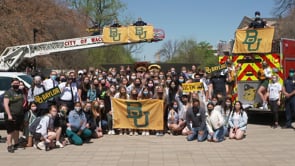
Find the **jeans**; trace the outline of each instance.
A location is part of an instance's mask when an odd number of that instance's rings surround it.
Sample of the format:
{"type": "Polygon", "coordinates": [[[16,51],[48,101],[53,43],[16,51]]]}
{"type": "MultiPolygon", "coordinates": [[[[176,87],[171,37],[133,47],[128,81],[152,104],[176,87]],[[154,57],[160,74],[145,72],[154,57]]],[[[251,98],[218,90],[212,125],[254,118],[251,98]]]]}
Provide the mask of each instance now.
{"type": "Polygon", "coordinates": [[[82,145],[83,143],[83,139],[86,140],[86,139],[90,139],[92,135],[92,134],[91,130],[90,130],[86,128],[82,131],[81,135],[79,135],[75,132],[74,132],[69,129],[66,130],[66,134],[69,139],[73,144],[78,145],[82,145]]]}
{"type": "Polygon", "coordinates": [[[223,126],[224,130],[223,128],[223,137],[228,137],[229,135],[229,130],[230,130],[228,126],[223,126]]]}
{"type": "Polygon", "coordinates": [[[208,134],[208,137],[207,137],[210,141],[213,137],[213,139],[218,140],[218,142],[220,142],[224,140],[224,136],[225,132],[224,133],[225,127],[223,126],[215,130],[213,135],[208,134]]]}
{"type": "Polygon", "coordinates": [[[208,133],[209,132],[205,129],[206,130],[201,130],[200,127],[196,127],[198,128],[192,128],[192,134],[188,135],[187,137],[187,141],[192,141],[196,139],[200,142],[204,141],[207,137],[208,133]],[[203,135],[199,135],[199,131],[203,131],[204,132],[203,135]]]}
{"type": "Polygon", "coordinates": [[[295,105],[295,97],[290,98],[292,99],[286,99],[285,103],[285,107],[286,121],[286,126],[291,126],[292,121],[292,117],[294,113],[295,105]]]}
{"type": "Polygon", "coordinates": [[[101,120],[101,126],[102,130],[106,131],[108,128],[108,121],[106,120],[101,120]]]}

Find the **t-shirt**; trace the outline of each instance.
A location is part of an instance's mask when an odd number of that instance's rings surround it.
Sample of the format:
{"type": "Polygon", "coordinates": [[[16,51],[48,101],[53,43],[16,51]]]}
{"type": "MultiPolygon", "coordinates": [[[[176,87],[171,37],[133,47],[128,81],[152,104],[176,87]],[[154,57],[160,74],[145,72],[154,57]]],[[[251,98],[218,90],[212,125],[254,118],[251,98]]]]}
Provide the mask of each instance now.
{"type": "Polygon", "coordinates": [[[279,93],[282,89],[282,87],[280,83],[276,82],[277,83],[270,83],[268,87],[269,96],[269,100],[272,101],[278,100],[280,96],[280,93],[279,93]]]}
{"type": "Polygon", "coordinates": [[[16,91],[12,89],[10,89],[6,91],[4,95],[4,98],[8,98],[9,100],[9,106],[11,115],[15,115],[19,116],[20,115],[24,115],[23,108],[24,96],[21,90],[18,90],[16,91]]]}
{"type": "Polygon", "coordinates": [[[254,21],[249,24],[249,28],[264,28],[266,25],[266,21],[262,19],[255,19],[254,21]]]}

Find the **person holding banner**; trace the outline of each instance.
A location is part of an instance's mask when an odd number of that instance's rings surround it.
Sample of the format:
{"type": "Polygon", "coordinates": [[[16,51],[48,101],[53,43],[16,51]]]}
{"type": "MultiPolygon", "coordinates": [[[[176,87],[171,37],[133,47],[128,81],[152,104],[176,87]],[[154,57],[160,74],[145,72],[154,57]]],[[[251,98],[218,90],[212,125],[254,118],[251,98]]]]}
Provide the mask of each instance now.
{"type": "Polygon", "coordinates": [[[139,17],[137,21],[132,25],[135,26],[143,26],[147,25],[147,23],[143,21],[141,17],[139,17]]]}
{"type": "MultiPolygon", "coordinates": [[[[127,93],[126,87],[122,86],[120,86],[119,91],[117,94],[115,94],[114,98],[118,98],[122,99],[129,100],[129,95],[127,93]]],[[[119,135],[124,135],[122,134],[127,135],[127,129],[120,129],[120,131],[119,135]]],[[[116,111],[122,111],[120,110],[113,110],[116,111]]]]}
{"type": "Polygon", "coordinates": [[[104,101],[104,105],[107,118],[108,134],[109,135],[115,135],[115,130],[113,128],[113,111],[111,105],[111,98],[114,97],[117,92],[116,90],[116,86],[113,84],[111,84],[109,88],[106,92],[106,94],[103,100],[104,101]]]}
{"type": "MultiPolygon", "coordinates": [[[[43,84],[46,90],[47,91],[53,88],[58,86],[59,83],[56,80],[57,76],[57,72],[55,71],[51,71],[50,76],[50,78],[43,81],[43,84]]],[[[55,105],[57,104],[57,98],[52,98],[47,101],[48,102],[48,106],[55,105]]]]}
{"type": "Polygon", "coordinates": [[[110,27],[114,27],[117,28],[122,26],[119,22],[117,18],[116,18],[113,23],[110,27]]]}
{"type": "Polygon", "coordinates": [[[186,113],[186,109],[185,111],[184,108],[182,104],[180,104],[180,106],[178,101],[173,101],[171,104],[170,108],[169,106],[168,118],[167,116],[168,122],[167,120],[167,125],[169,129],[173,135],[177,135],[181,133],[186,124],[184,119],[185,119],[184,117],[186,113]]]}
{"type": "Polygon", "coordinates": [[[46,91],[46,89],[42,82],[41,76],[35,76],[34,79],[33,85],[31,87],[28,92],[28,96],[27,99],[29,103],[33,102],[37,103],[38,113],[37,115],[40,116],[44,115],[48,113],[48,103],[49,102],[45,101],[41,103],[38,103],[35,99],[34,97],[40,94],[41,94],[46,91]]]}
{"type": "MultiPolygon", "coordinates": [[[[139,100],[150,99],[152,99],[152,93],[148,90],[147,86],[146,88],[145,86],[139,94],[139,100]]],[[[146,136],[150,135],[150,131],[148,130],[143,130],[141,134],[141,135],[146,136]]]]}
{"type": "Polygon", "coordinates": [[[269,26],[266,21],[267,20],[265,20],[260,17],[261,15],[259,11],[256,11],[255,14],[255,19],[246,27],[244,29],[252,28],[256,29],[257,28],[262,28],[269,27],[269,26]]]}
{"type": "MultiPolygon", "coordinates": [[[[167,107],[167,97],[165,93],[164,94],[164,90],[162,86],[157,86],[156,88],[156,92],[153,98],[155,99],[159,99],[164,101],[164,105],[163,109],[164,108],[163,110],[158,110],[161,111],[165,112],[165,111],[167,107]]],[[[160,131],[156,131],[156,136],[162,136],[164,135],[163,130],[158,130],[160,131]]],[[[164,126],[163,127],[164,129],[164,126]]]]}
{"type": "Polygon", "coordinates": [[[206,120],[205,109],[202,107],[200,107],[200,102],[198,99],[194,99],[192,103],[192,107],[189,108],[186,115],[186,126],[187,126],[189,130],[189,134],[187,137],[187,141],[192,141],[196,139],[200,142],[204,141],[207,137],[208,133],[206,127],[206,120]]]}

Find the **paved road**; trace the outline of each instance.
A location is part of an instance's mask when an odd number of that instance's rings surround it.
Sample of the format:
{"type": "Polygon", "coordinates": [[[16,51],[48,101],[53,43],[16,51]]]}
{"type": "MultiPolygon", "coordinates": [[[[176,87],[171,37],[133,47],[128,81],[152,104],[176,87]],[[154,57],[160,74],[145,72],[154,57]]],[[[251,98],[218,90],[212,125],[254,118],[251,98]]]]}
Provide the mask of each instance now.
{"type": "MultiPolygon", "coordinates": [[[[195,165],[205,166],[203,165],[234,166],[240,165],[251,166],[295,166],[295,131],[292,129],[280,129],[282,128],[273,129],[266,125],[249,124],[246,139],[239,141],[228,139],[221,143],[199,142],[195,141],[191,142],[187,142],[184,136],[176,136],[166,135],[162,137],[150,136],[118,136],[120,135],[110,136],[107,135],[100,139],[94,139],[91,143],[80,146],[69,145],[62,149],[55,149],[47,152],[38,150],[33,148],[22,149],[18,150],[13,154],[7,152],[5,143],[0,143],[0,158],[1,166],[16,166],[20,165],[25,166],[43,165],[72,166],[95,165],[112,166],[116,165],[121,166],[145,166],[149,165],[154,166],[175,166],[182,165],[186,166],[195,165]]],[[[0,134],[5,135],[3,129],[0,134]]]]}

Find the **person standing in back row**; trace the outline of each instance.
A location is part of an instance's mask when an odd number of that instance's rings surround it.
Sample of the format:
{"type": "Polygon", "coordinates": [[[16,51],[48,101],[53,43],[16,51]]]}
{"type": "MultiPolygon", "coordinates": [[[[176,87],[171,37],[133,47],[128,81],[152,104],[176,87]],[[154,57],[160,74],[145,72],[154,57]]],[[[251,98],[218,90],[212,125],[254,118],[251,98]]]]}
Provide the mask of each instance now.
{"type": "Polygon", "coordinates": [[[284,81],[284,85],[282,89],[282,91],[285,97],[285,106],[286,122],[285,126],[282,127],[285,128],[295,128],[291,126],[292,121],[292,117],[295,111],[295,81],[294,70],[292,67],[289,71],[289,75],[287,79],[285,80],[284,81]]]}
{"type": "Polygon", "coordinates": [[[68,110],[73,110],[74,108],[74,103],[79,101],[78,92],[78,91],[75,74],[74,72],[70,72],[68,77],[67,82],[63,82],[59,84],[59,87],[61,91],[60,97],[59,101],[61,106],[63,104],[67,106],[68,110]]]}
{"type": "MultiPolygon", "coordinates": [[[[58,82],[56,80],[57,76],[57,72],[55,71],[51,71],[50,76],[50,78],[43,81],[43,85],[44,85],[46,91],[47,91],[53,88],[58,86],[58,82]]],[[[48,107],[50,107],[52,105],[56,105],[57,103],[57,98],[59,97],[55,97],[53,98],[52,98],[47,101],[48,103],[48,107]]]]}

